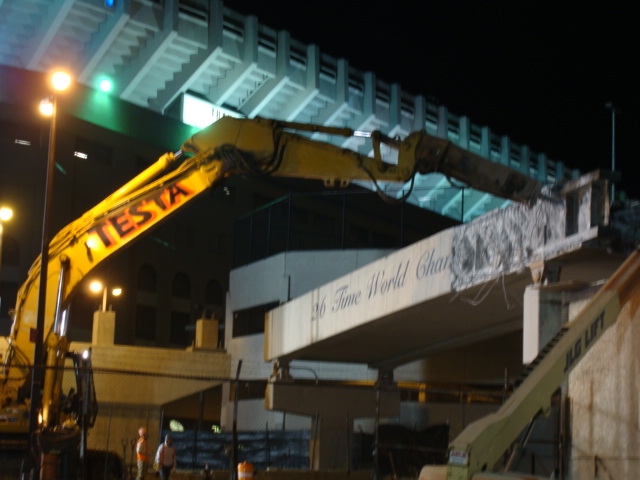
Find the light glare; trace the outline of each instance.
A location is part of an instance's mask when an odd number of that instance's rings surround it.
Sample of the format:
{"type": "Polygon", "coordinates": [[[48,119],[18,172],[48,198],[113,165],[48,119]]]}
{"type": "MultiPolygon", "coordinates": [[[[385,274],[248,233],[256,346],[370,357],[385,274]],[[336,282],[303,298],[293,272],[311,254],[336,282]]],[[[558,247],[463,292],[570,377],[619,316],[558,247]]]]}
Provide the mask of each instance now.
{"type": "Polygon", "coordinates": [[[99,87],[101,91],[106,92],[107,92],[111,91],[112,87],[112,85],[111,81],[107,79],[104,79],[100,81],[99,87]]]}
{"type": "Polygon", "coordinates": [[[61,72],[55,72],[52,77],[52,84],[55,89],[59,91],[66,90],[69,86],[71,82],[71,77],[67,73],[61,72]]]}
{"type": "Polygon", "coordinates": [[[41,113],[46,116],[50,116],[53,114],[54,108],[53,104],[50,99],[46,98],[48,99],[44,99],[40,102],[40,106],[39,108],[41,113]]]}
{"type": "Polygon", "coordinates": [[[95,293],[102,291],[103,287],[101,282],[99,281],[93,281],[89,286],[89,287],[92,292],[97,292],[95,293]]]}
{"type": "Polygon", "coordinates": [[[11,219],[13,215],[13,212],[11,208],[7,207],[3,207],[1,208],[0,209],[0,221],[7,221],[11,219]]]}
{"type": "Polygon", "coordinates": [[[358,137],[371,138],[371,132],[361,131],[357,130],[353,132],[353,136],[358,137]]]}

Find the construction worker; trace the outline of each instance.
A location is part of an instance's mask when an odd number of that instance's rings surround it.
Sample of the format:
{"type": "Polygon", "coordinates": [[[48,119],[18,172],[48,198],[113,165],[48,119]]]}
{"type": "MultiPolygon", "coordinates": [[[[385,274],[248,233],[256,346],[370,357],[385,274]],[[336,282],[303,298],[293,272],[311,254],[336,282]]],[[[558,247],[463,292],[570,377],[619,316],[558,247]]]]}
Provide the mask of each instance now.
{"type": "Polygon", "coordinates": [[[172,438],[170,435],[166,435],[164,443],[159,446],[155,457],[159,467],[159,471],[161,480],[169,480],[170,474],[175,468],[176,464],[176,456],[175,449],[172,444],[172,438]]]}
{"type": "Polygon", "coordinates": [[[149,458],[148,451],[148,447],[146,438],[147,432],[145,428],[141,427],[138,431],[139,435],[139,438],[136,445],[137,463],[137,475],[136,480],[144,480],[146,475],[147,467],[147,463],[149,458]]]}

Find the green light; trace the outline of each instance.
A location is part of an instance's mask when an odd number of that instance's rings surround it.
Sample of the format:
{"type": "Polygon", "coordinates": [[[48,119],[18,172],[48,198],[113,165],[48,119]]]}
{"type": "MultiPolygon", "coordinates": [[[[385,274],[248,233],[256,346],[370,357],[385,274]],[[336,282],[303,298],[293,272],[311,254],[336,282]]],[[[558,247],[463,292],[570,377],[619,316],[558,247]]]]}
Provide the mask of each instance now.
{"type": "Polygon", "coordinates": [[[104,92],[108,92],[111,91],[112,87],[112,85],[111,81],[107,79],[104,79],[100,81],[99,86],[100,90],[104,92]]]}
{"type": "Polygon", "coordinates": [[[184,426],[178,420],[172,419],[169,423],[170,429],[172,432],[176,432],[176,431],[180,432],[184,431],[184,426]]]}

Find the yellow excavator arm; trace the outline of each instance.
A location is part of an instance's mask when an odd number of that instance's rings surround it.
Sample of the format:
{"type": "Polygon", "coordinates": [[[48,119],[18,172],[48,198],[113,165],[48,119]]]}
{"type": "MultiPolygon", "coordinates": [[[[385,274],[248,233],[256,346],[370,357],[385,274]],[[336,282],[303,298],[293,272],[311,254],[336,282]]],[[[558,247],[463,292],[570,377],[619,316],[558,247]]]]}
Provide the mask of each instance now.
{"type": "Polygon", "coordinates": [[[540,182],[515,170],[476,155],[453,144],[449,141],[432,136],[423,131],[412,132],[403,140],[389,137],[379,132],[361,132],[348,129],[262,119],[245,120],[226,117],[197,133],[182,145],[182,150],[196,154],[208,153],[227,158],[229,163],[226,175],[251,172],[286,177],[316,179],[322,180],[327,186],[343,186],[354,180],[381,182],[408,182],[417,174],[441,173],[474,188],[496,196],[520,202],[531,203],[538,197],[542,186],[540,182]],[[372,139],[373,157],[361,155],[354,151],[316,140],[295,133],[300,131],[347,137],[366,137],[372,139]],[[384,162],[382,156],[382,146],[396,150],[398,155],[397,165],[384,162]]]}
{"type": "MultiPolygon", "coordinates": [[[[348,129],[257,119],[237,119],[225,117],[188,139],[177,154],[167,153],[153,165],[59,232],[50,242],[45,306],[44,359],[33,359],[32,333],[35,329],[39,287],[40,259],[36,260],[18,294],[9,341],[9,350],[3,358],[0,397],[1,404],[16,400],[18,388],[25,382],[25,373],[31,365],[45,360],[47,367],[61,366],[67,350],[66,329],[68,321],[66,311],[71,297],[80,282],[102,261],[190,203],[194,199],[230,175],[253,173],[287,177],[320,179],[327,185],[345,185],[354,179],[377,182],[408,182],[417,174],[440,172],[485,192],[517,201],[532,202],[540,192],[541,184],[530,177],[466,151],[444,140],[419,132],[412,133],[404,140],[392,139],[379,132],[366,134],[348,129]],[[374,155],[370,157],[308,137],[314,133],[347,137],[357,135],[371,137],[374,155]],[[398,152],[398,164],[384,163],[381,152],[383,145],[398,152]],[[306,136],[294,132],[306,132],[306,136]]],[[[59,414],[58,398],[61,382],[58,370],[48,368],[45,374],[42,407],[43,429],[55,427],[59,414]]]]}

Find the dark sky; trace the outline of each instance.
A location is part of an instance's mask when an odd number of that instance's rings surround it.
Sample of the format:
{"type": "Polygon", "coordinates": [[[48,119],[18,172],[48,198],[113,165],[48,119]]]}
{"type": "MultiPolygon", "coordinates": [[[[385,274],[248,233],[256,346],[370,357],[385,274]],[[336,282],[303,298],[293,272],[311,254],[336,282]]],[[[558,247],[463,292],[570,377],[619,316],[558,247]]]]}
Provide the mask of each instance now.
{"type": "Polygon", "coordinates": [[[278,30],[288,30],[294,38],[307,44],[317,44],[324,53],[348,60],[351,65],[361,70],[374,72],[382,81],[399,84],[406,91],[435,99],[458,115],[468,115],[474,124],[488,125],[495,133],[509,135],[514,142],[528,145],[534,150],[582,171],[612,167],[612,114],[604,105],[611,101],[619,112],[615,118],[615,162],[623,177],[622,186],[632,198],[640,198],[640,188],[636,186],[636,139],[639,131],[640,97],[636,90],[640,84],[640,27],[637,15],[630,6],[624,7],[621,2],[592,2],[591,6],[573,1],[477,0],[455,1],[404,1],[386,2],[347,0],[226,0],[225,5],[241,13],[256,15],[260,22],[278,30]]]}

